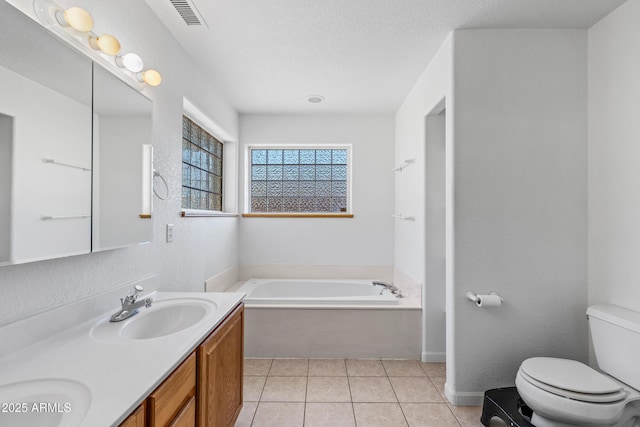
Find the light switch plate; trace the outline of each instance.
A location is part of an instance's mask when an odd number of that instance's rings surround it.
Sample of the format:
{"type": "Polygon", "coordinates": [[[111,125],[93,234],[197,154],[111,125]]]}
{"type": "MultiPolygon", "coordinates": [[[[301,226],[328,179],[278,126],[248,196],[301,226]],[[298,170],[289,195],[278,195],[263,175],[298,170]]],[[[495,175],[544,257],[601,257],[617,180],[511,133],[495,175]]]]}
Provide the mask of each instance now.
{"type": "Polygon", "coordinates": [[[166,242],[173,242],[173,236],[174,224],[167,224],[166,227],[166,242]]]}

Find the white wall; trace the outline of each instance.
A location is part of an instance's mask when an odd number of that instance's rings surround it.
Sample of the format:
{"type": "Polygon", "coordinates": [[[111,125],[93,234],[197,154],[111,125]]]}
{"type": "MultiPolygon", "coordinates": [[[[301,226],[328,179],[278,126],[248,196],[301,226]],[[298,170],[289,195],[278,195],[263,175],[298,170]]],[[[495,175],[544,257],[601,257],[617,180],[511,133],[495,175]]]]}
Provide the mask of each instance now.
{"type": "MultiPolygon", "coordinates": [[[[396,225],[396,267],[419,281],[426,277],[425,228],[425,116],[445,98],[446,257],[447,395],[456,404],[480,404],[483,390],[513,384],[517,368],[524,359],[538,354],[587,360],[586,298],[587,164],[586,147],[587,58],[586,31],[542,30],[461,30],[449,36],[396,115],[396,162],[415,155],[417,162],[413,171],[408,168],[397,181],[396,209],[416,209],[416,224],[401,222],[396,225]],[[482,293],[495,290],[506,299],[501,308],[479,309],[463,295],[468,289],[482,293]]],[[[434,284],[426,282],[425,293],[434,284]]]]}
{"type": "Polygon", "coordinates": [[[352,196],[353,218],[242,218],[240,230],[240,262],[243,267],[260,265],[355,266],[385,266],[390,272],[393,261],[393,192],[393,159],[394,125],[392,115],[242,115],[240,121],[241,188],[244,189],[245,157],[246,144],[352,144],[352,196]]]}
{"type": "MultiPolygon", "coordinates": [[[[396,128],[395,163],[399,164],[406,159],[415,158],[415,164],[408,166],[401,172],[395,174],[395,210],[406,215],[415,215],[415,221],[406,221],[396,220],[394,225],[396,282],[401,282],[405,276],[419,284],[423,284],[422,306],[429,308],[423,312],[423,337],[422,360],[427,361],[441,361],[446,349],[443,345],[445,341],[445,322],[444,315],[445,297],[442,283],[427,277],[427,239],[434,237],[427,234],[427,164],[432,158],[427,159],[427,127],[425,121],[426,116],[435,110],[448,109],[445,118],[444,129],[439,129],[445,135],[438,135],[436,145],[441,147],[446,156],[442,161],[449,163],[448,170],[450,175],[453,140],[453,106],[452,66],[453,38],[451,34],[444,42],[415,85],[396,114],[396,128]]],[[[444,220],[451,226],[451,190],[440,189],[449,214],[444,220]]],[[[452,242],[442,242],[450,251],[452,242]]],[[[451,321],[453,312],[449,312],[446,317],[451,321]]],[[[447,239],[451,239],[452,233],[449,231],[447,239]]],[[[452,257],[448,256],[447,262],[452,261],[452,257]]],[[[450,187],[451,176],[447,178],[450,187]]],[[[445,170],[445,163],[440,167],[445,170]]],[[[435,152],[437,147],[431,145],[435,152]]],[[[430,138],[428,142],[436,142],[430,138]]]]}
{"type": "MultiPolygon", "coordinates": [[[[167,290],[203,290],[204,280],[218,273],[237,266],[237,218],[180,218],[181,154],[181,133],[183,102],[185,96],[195,103],[233,137],[237,138],[237,114],[206,77],[197,71],[197,67],[143,2],[86,0],[83,5],[94,17],[97,33],[108,32],[118,36],[124,48],[139,53],[147,65],[158,69],[163,75],[162,86],[144,89],[154,102],[153,127],[155,166],[168,180],[172,195],[165,201],[155,200],[153,217],[154,233],[154,244],[87,255],[0,268],[0,289],[4,299],[13,303],[4,305],[0,313],[0,324],[97,293],[151,274],[157,274],[159,288],[167,290]],[[174,243],[165,243],[165,223],[175,223],[174,243]]],[[[28,0],[13,0],[22,10],[32,12],[32,2],[28,0]]]]}
{"type": "Polygon", "coordinates": [[[446,220],[446,110],[440,111],[436,110],[425,118],[425,239],[425,282],[423,303],[424,345],[423,360],[445,362],[446,344],[446,220]]]}
{"type": "Polygon", "coordinates": [[[640,119],[640,26],[640,1],[633,0],[627,2],[589,29],[588,73],[589,77],[588,129],[589,141],[589,304],[610,303],[640,311],[640,265],[638,258],[640,251],[640,119]]]}
{"type": "MultiPolygon", "coordinates": [[[[425,188],[426,176],[425,161],[426,157],[425,136],[425,117],[445,98],[448,108],[452,98],[452,59],[453,39],[450,35],[442,45],[396,113],[396,126],[395,163],[400,164],[404,159],[415,158],[416,162],[395,175],[395,200],[396,210],[408,214],[416,214],[415,222],[395,221],[395,245],[396,249],[394,259],[396,268],[413,278],[419,283],[424,283],[425,271],[425,188]]],[[[451,138],[451,132],[447,132],[447,138],[451,138]]]]}
{"type": "Polygon", "coordinates": [[[455,278],[452,299],[455,322],[452,336],[456,374],[449,391],[457,393],[462,402],[485,389],[513,384],[521,360],[538,355],[587,360],[586,288],[587,258],[587,120],[587,38],[584,30],[465,30],[455,32],[454,86],[455,96],[455,238],[455,278]],[[506,303],[500,308],[480,309],[463,297],[468,289],[484,293],[494,290],[504,297],[506,303]]]}

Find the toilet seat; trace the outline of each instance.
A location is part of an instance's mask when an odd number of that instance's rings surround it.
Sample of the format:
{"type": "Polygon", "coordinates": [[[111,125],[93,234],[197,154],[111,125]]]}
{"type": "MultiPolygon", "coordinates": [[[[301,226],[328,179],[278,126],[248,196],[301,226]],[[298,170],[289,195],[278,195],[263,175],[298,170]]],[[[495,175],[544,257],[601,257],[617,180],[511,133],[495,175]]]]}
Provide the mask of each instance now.
{"type": "Polygon", "coordinates": [[[614,403],[623,400],[627,397],[627,393],[622,389],[612,393],[596,394],[580,393],[548,385],[539,381],[520,370],[518,373],[524,380],[544,391],[566,398],[582,402],[595,403],[614,403]]]}
{"type": "Polygon", "coordinates": [[[610,378],[596,371],[583,363],[573,360],[543,357],[526,359],[520,366],[519,373],[524,380],[545,391],[570,399],[584,402],[597,403],[614,403],[625,399],[629,395],[621,386],[610,378]]]}
{"type": "Polygon", "coordinates": [[[613,426],[622,416],[628,404],[633,401],[640,400],[640,392],[630,389],[623,384],[578,362],[564,359],[544,358],[534,358],[523,361],[516,377],[516,386],[522,399],[536,414],[563,425],[600,427],[605,426],[613,426]],[[545,370],[547,365],[551,365],[550,371],[545,370]],[[551,373],[555,368],[557,373],[551,373]],[[554,379],[551,375],[558,375],[554,379]]]}

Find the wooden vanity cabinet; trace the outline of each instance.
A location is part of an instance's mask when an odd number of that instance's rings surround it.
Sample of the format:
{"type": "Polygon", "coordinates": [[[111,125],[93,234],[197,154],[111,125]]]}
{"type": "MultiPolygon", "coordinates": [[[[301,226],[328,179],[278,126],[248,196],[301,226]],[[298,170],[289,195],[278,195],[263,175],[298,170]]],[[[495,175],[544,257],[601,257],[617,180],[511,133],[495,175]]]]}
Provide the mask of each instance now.
{"type": "Polygon", "coordinates": [[[243,364],[244,356],[243,343],[244,321],[244,307],[241,303],[170,376],[118,427],[233,427],[242,407],[243,399],[243,364]]]}
{"type": "Polygon", "coordinates": [[[119,426],[122,427],[145,427],[146,425],[145,415],[146,411],[146,406],[144,401],[126,420],[119,426]]]}
{"type": "Polygon", "coordinates": [[[196,352],[193,352],[167,379],[150,394],[147,398],[119,427],[196,427],[196,352]]]}
{"type": "Polygon", "coordinates": [[[196,355],[194,351],[147,399],[147,407],[148,423],[149,427],[187,426],[194,427],[195,423],[196,368],[196,355]],[[194,421],[191,425],[187,424],[185,420],[190,418],[189,411],[194,412],[191,417],[194,421]]]}
{"type": "Polygon", "coordinates": [[[198,358],[198,427],[233,427],[242,407],[243,399],[243,364],[244,356],[243,345],[244,307],[242,303],[224,321],[202,344],[197,350],[198,358]]]}

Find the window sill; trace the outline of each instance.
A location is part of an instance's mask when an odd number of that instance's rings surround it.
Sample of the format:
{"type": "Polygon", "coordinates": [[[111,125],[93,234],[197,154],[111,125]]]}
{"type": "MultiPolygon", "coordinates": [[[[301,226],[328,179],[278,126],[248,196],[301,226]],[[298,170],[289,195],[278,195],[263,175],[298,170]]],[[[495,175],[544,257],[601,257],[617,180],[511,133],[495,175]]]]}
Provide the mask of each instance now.
{"type": "Polygon", "coordinates": [[[180,212],[182,217],[237,217],[240,215],[237,213],[233,213],[213,211],[201,210],[188,209],[184,209],[180,212]]]}
{"type": "Polygon", "coordinates": [[[248,218],[352,218],[355,216],[353,214],[343,213],[337,213],[333,214],[329,213],[244,213],[241,217],[248,218]]]}

